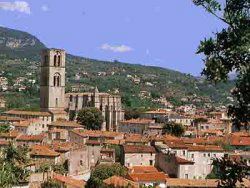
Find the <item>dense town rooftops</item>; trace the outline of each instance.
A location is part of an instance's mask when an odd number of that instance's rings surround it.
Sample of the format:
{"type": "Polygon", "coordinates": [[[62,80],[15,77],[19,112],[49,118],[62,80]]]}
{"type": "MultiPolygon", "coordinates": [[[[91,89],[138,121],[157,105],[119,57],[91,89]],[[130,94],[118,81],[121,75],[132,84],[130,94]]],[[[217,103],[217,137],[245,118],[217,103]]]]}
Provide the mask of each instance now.
{"type": "Polygon", "coordinates": [[[230,145],[235,146],[250,146],[250,136],[242,136],[232,135],[229,140],[230,144],[230,145]]]}
{"type": "Polygon", "coordinates": [[[139,184],[130,180],[127,179],[123,177],[117,176],[113,176],[109,178],[102,181],[107,185],[117,187],[126,187],[128,186],[134,188],[138,188],[139,186],[139,184]]]}
{"type": "Polygon", "coordinates": [[[20,115],[35,116],[50,116],[52,115],[48,112],[31,111],[26,111],[14,110],[8,110],[10,111],[6,111],[5,114],[16,115],[20,115]]]}
{"type": "Polygon", "coordinates": [[[60,153],[56,152],[48,147],[49,146],[39,145],[35,145],[31,147],[31,150],[30,155],[35,156],[43,156],[56,157],[60,155],[60,153]]]}
{"type": "Polygon", "coordinates": [[[123,145],[124,151],[126,153],[154,153],[156,152],[155,148],[151,146],[141,145],[123,145]]]}
{"type": "Polygon", "coordinates": [[[173,112],[169,112],[168,110],[160,109],[159,109],[157,110],[147,111],[143,113],[146,114],[158,114],[165,115],[173,112]]]}

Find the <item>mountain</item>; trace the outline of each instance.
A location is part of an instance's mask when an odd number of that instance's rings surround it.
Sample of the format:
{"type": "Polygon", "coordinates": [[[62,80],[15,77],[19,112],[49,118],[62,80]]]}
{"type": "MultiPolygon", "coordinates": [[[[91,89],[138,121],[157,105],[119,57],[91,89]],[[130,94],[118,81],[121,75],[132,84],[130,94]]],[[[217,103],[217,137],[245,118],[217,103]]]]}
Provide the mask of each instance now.
{"type": "MultiPolygon", "coordinates": [[[[227,103],[227,96],[229,96],[229,92],[234,83],[231,82],[224,84],[215,85],[208,83],[202,79],[197,79],[191,75],[182,73],[165,68],[135,64],[124,63],[117,61],[103,61],[67,54],[67,61],[66,70],[67,82],[66,91],[73,89],[89,90],[97,85],[100,91],[109,92],[119,92],[122,97],[123,103],[128,107],[138,107],[143,106],[156,107],[160,106],[154,102],[159,96],[163,96],[176,105],[183,103],[181,99],[187,103],[197,103],[201,105],[205,103],[227,103]],[[151,92],[151,97],[147,97],[147,92],[151,92]]],[[[40,50],[47,47],[41,41],[31,34],[17,30],[0,27],[0,70],[3,70],[2,75],[9,79],[10,83],[14,83],[17,77],[26,77],[35,79],[39,82],[39,58],[40,50]]]]}

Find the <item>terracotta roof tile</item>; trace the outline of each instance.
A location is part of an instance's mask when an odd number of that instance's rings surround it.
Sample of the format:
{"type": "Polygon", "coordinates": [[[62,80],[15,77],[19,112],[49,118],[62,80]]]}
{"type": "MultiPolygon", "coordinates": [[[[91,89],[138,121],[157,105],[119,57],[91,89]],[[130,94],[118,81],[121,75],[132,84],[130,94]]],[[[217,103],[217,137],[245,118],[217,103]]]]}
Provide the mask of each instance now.
{"type": "Polygon", "coordinates": [[[171,178],[167,178],[167,186],[170,187],[188,187],[192,188],[196,187],[216,188],[218,184],[218,180],[216,179],[205,179],[207,180],[199,179],[187,179],[171,178]]]}
{"type": "Polygon", "coordinates": [[[75,129],[71,131],[73,132],[84,137],[99,137],[114,138],[120,136],[118,137],[123,137],[124,134],[123,133],[115,132],[107,131],[91,130],[79,129],[75,129]]]}
{"type": "Polygon", "coordinates": [[[21,135],[16,138],[16,141],[38,141],[42,142],[46,137],[44,134],[34,135],[27,135],[23,134],[25,135],[21,135]]]}
{"type": "Polygon", "coordinates": [[[131,166],[133,167],[129,167],[129,172],[134,174],[135,173],[149,173],[160,172],[153,166],[131,166]]]}
{"type": "Polygon", "coordinates": [[[41,145],[35,145],[31,147],[31,151],[30,154],[34,156],[34,155],[37,156],[47,156],[56,157],[60,155],[60,154],[51,149],[47,146],[41,145]]]}
{"type": "Polygon", "coordinates": [[[146,124],[155,123],[155,120],[150,119],[138,118],[136,119],[132,119],[121,121],[121,123],[138,124],[146,124]]]}
{"type": "Polygon", "coordinates": [[[194,164],[194,162],[192,161],[187,160],[177,156],[175,156],[175,161],[176,159],[177,164],[194,164]]]}
{"type": "Polygon", "coordinates": [[[166,178],[167,178],[169,177],[162,172],[154,172],[152,173],[129,173],[128,175],[129,179],[133,180],[131,181],[140,182],[166,182],[166,178]]]}
{"type": "Polygon", "coordinates": [[[21,134],[19,132],[15,130],[11,130],[10,132],[4,133],[0,133],[0,138],[15,138],[19,135],[21,134]]]}
{"type": "Polygon", "coordinates": [[[78,123],[74,121],[56,121],[51,123],[47,126],[56,126],[67,127],[78,128],[83,126],[78,123]]]}
{"type": "Polygon", "coordinates": [[[219,152],[223,152],[224,150],[222,147],[214,145],[205,145],[207,146],[203,145],[198,145],[200,146],[189,146],[188,149],[190,151],[210,151],[219,152]]]}
{"type": "Polygon", "coordinates": [[[85,187],[86,182],[85,182],[82,180],[78,180],[68,176],[56,175],[54,175],[53,178],[55,180],[63,183],[67,185],[72,186],[75,188],[81,188],[85,187]]]}
{"type": "Polygon", "coordinates": [[[31,115],[38,116],[50,116],[52,115],[48,112],[31,111],[27,111],[13,110],[8,110],[10,111],[6,111],[5,114],[21,115],[29,115],[33,116],[31,115]]]}
{"type": "Polygon", "coordinates": [[[138,188],[139,186],[139,184],[130,180],[127,179],[123,177],[117,176],[113,176],[109,178],[102,181],[107,185],[108,185],[116,187],[125,187],[129,185],[133,188],[138,188]]]}
{"type": "Polygon", "coordinates": [[[153,146],[141,145],[123,145],[124,151],[126,153],[155,153],[156,151],[154,147],[153,146]]]}

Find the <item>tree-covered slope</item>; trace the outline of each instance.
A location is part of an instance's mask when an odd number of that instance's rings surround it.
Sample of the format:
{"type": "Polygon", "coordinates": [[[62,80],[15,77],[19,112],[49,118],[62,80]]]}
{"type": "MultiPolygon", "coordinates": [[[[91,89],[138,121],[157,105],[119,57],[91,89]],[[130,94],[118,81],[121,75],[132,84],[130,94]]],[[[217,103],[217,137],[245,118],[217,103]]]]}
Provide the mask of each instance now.
{"type": "MultiPolygon", "coordinates": [[[[88,90],[97,85],[100,91],[116,93],[118,90],[120,95],[122,95],[124,104],[129,107],[135,107],[146,106],[157,107],[158,105],[152,102],[152,98],[158,98],[159,96],[163,96],[176,104],[181,104],[181,99],[188,96],[189,102],[196,100],[202,104],[211,100],[217,103],[221,101],[228,102],[226,98],[229,96],[229,91],[232,87],[232,83],[223,84],[215,86],[207,83],[190,75],[171,70],[164,68],[134,64],[124,63],[116,61],[112,62],[92,59],[67,54],[67,65],[66,69],[67,83],[67,91],[78,87],[82,90],[88,90]],[[144,90],[151,93],[151,97],[141,96],[144,90]]],[[[47,47],[34,36],[28,33],[16,30],[0,27],[0,76],[8,77],[10,85],[14,83],[17,77],[27,77],[30,79],[36,79],[37,81],[36,85],[39,86],[39,71],[40,60],[39,56],[41,48],[42,49],[47,47]]]]}

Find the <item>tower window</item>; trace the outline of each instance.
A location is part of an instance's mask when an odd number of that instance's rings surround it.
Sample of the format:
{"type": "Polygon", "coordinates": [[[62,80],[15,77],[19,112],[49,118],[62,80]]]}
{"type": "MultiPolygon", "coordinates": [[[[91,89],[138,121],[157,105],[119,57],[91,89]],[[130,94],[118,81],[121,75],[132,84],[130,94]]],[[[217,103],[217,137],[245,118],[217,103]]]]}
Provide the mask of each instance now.
{"type": "Polygon", "coordinates": [[[59,73],[55,73],[54,78],[53,82],[54,80],[53,85],[58,87],[61,86],[61,77],[59,73]]]}
{"type": "Polygon", "coordinates": [[[58,56],[54,55],[54,66],[57,66],[57,57],[58,56]]]}
{"type": "Polygon", "coordinates": [[[56,107],[58,107],[58,99],[57,97],[55,103],[56,101],[56,107]]]}
{"type": "Polygon", "coordinates": [[[59,54],[58,59],[58,63],[57,61],[58,65],[57,63],[58,67],[61,66],[61,56],[59,54]]]}

